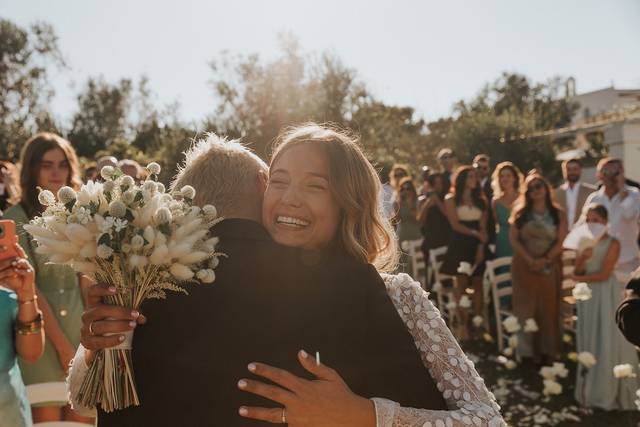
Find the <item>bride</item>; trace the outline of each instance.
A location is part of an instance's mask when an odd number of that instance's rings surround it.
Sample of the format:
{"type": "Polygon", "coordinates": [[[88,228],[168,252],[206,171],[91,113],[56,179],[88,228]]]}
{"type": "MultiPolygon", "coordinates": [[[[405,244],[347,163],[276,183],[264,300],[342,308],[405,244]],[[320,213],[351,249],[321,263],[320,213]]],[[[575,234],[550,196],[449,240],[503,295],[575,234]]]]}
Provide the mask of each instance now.
{"type": "MultiPolygon", "coordinates": [[[[358,414],[357,411],[375,411],[376,426],[505,426],[499,407],[471,362],[463,353],[436,309],[418,283],[405,274],[395,276],[382,274],[388,294],[413,338],[425,366],[436,383],[448,407],[446,411],[406,408],[383,397],[373,398],[370,405],[362,405],[363,398],[353,393],[336,372],[302,351],[298,354],[301,365],[317,377],[318,381],[309,381],[277,368],[256,362],[249,365],[249,372],[265,378],[275,385],[239,378],[238,387],[242,390],[260,395],[280,404],[278,408],[240,407],[239,415],[273,423],[285,423],[292,426],[353,426],[355,419],[371,419],[370,414],[358,414]]],[[[360,149],[355,139],[335,129],[314,124],[307,124],[290,129],[280,136],[272,157],[268,184],[263,203],[263,224],[276,242],[284,245],[320,250],[338,246],[359,261],[372,264],[381,272],[392,270],[398,257],[396,241],[391,227],[379,214],[379,182],[375,171],[360,149]]],[[[74,407],[78,407],[72,386],[82,381],[81,377],[73,377],[74,368],[70,380],[74,407]]],[[[173,187],[180,188],[184,183],[178,178],[173,187]]]]}

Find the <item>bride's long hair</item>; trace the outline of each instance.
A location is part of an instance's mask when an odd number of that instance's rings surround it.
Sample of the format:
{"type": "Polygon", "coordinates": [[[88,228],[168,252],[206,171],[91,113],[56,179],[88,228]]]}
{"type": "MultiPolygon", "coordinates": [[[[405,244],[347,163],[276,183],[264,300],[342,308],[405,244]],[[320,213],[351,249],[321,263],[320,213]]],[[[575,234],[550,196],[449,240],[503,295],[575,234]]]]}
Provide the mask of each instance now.
{"type": "Polygon", "coordinates": [[[398,264],[399,252],[395,233],[389,221],[382,216],[380,208],[381,185],[378,175],[359,145],[357,137],[333,125],[307,123],[285,129],[276,139],[271,157],[271,167],[285,151],[295,146],[303,144],[317,144],[327,151],[330,164],[330,183],[331,191],[341,210],[341,216],[336,240],[348,254],[360,261],[373,264],[381,272],[392,272],[398,264]]]}

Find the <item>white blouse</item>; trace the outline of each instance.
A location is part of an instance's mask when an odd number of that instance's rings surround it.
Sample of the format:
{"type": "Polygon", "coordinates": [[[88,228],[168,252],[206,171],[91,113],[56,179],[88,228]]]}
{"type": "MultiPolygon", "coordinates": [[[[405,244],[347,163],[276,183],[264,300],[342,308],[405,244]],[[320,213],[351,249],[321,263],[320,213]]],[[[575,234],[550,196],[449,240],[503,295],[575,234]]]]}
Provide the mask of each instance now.
{"type": "MultiPolygon", "coordinates": [[[[397,275],[382,275],[390,298],[412,336],[419,351],[423,362],[442,393],[449,410],[431,410],[402,407],[396,402],[382,398],[373,398],[376,412],[377,427],[456,427],[460,426],[497,427],[506,426],[494,396],[487,388],[471,362],[460,348],[438,311],[428,298],[428,294],[423,290],[418,282],[414,281],[406,273],[397,275]]],[[[77,400],[78,391],[87,372],[87,368],[84,358],[84,348],[80,346],[72,363],[67,380],[71,405],[76,412],[86,416],[95,416],[95,408],[82,407],[77,400]]]]}

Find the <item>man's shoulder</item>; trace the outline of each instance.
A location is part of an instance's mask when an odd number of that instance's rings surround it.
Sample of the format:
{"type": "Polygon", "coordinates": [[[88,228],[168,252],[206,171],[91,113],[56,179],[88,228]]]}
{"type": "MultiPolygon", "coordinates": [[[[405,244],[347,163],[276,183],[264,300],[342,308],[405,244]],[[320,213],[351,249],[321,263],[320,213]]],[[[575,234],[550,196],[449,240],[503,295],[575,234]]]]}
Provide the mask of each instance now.
{"type": "Polygon", "coordinates": [[[581,182],[581,189],[586,190],[588,190],[589,193],[594,192],[599,188],[595,185],[589,183],[581,182]]]}

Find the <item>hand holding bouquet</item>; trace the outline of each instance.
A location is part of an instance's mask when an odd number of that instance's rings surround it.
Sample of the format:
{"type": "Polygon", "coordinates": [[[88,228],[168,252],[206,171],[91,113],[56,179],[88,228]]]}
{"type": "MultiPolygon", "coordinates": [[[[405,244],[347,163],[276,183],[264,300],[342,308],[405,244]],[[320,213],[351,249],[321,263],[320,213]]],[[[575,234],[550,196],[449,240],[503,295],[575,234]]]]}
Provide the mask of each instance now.
{"type": "MultiPolygon", "coordinates": [[[[221,254],[216,252],[217,238],[209,236],[209,229],[220,220],[213,205],[193,206],[195,191],[192,186],[186,186],[171,194],[165,193],[164,185],[155,180],[160,170],[158,163],[150,163],[147,167],[151,178],[138,186],[131,177],[108,165],[102,169],[103,184],[90,181],[77,192],[69,187],[60,188],[56,197],[48,190],[40,191],[39,200],[46,208],[42,216],[34,218],[25,228],[34,238],[38,245],[36,252],[47,255],[51,263],[64,263],[95,280],[116,287],[116,295],[106,298],[105,303],[138,310],[144,300],[150,298],[166,298],[166,290],[187,293],[183,285],[189,282],[212,283],[215,279],[214,269],[221,254]]],[[[91,366],[80,391],[79,399],[86,406],[100,406],[107,412],[140,404],[135,384],[131,359],[132,332],[121,346],[98,352],[91,366]]]]}

